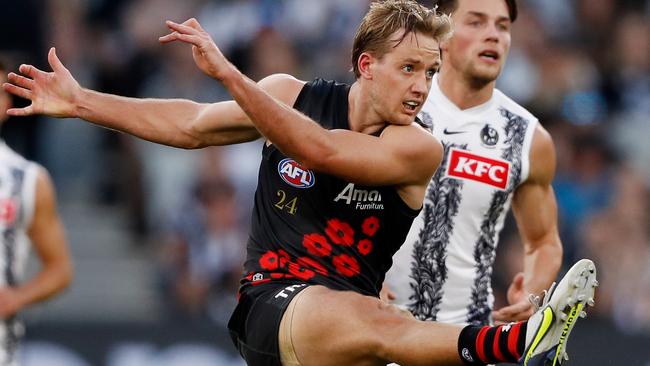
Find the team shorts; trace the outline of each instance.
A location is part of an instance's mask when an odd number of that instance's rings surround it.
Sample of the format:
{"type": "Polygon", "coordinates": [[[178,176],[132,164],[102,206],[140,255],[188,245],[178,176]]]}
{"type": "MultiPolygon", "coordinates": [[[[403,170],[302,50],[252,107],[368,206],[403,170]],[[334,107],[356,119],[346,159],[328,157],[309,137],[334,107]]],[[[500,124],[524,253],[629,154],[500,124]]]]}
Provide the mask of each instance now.
{"type": "Polygon", "coordinates": [[[279,347],[278,335],[281,321],[285,311],[294,297],[309,286],[305,283],[299,282],[283,282],[281,283],[268,283],[250,287],[242,292],[238,304],[229,320],[228,327],[231,337],[236,347],[249,366],[282,366],[279,347]]]}

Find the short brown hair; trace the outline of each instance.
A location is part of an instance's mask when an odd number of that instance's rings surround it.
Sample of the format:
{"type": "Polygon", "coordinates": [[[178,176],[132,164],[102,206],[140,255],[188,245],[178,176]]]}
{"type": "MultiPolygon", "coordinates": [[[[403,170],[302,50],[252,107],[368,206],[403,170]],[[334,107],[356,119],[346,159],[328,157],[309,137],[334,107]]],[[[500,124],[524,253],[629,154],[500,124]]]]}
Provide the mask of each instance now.
{"type": "MultiPolygon", "coordinates": [[[[438,6],[437,7],[438,12],[445,14],[452,14],[458,7],[458,0],[434,0],[434,6],[438,6]]],[[[516,0],[504,0],[508,8],[510,21],[513,22],[517,19],[518,13],[517,4],[516,0]]]]}
{"type": "Polygon", "coordinates": [[[370,9],[361,22],[354,39],[352,54],[352,69],[356,77],[360,78],[360,72],[358,68],[358,61],[362,53],[369,52],[379,59],[389,52],[390,35],[401,29],[406,30],[395,47],[410,33],[417,32],[430,35],[440,42],[448,37],[451,33],[451,22],[448,16],[438,14],[435,10],[427,8],[413,0],[386,0],[374,2],[370,5],[370,9]]]}

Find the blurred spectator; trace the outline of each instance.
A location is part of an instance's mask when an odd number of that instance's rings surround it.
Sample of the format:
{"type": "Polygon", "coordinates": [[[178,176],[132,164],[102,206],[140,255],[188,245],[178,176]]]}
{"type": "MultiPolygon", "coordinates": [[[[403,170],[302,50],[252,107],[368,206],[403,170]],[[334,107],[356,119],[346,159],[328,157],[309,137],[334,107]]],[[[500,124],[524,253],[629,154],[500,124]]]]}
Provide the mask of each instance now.
{"type": "Polygon", "coordinates": [[[612,95],[616,108],[616,113],[613,118],[615,142],[617,147],[624,155],[627,161],[644,176],[646,187],[650,187],[650,146],[645,139],[650,133],[650,18],[637,13],[629,13],[620,19],[616,34],[616,47],[618,52],[611,56],[613,87],[612,95]]]}
{"type": "Polygon", "coordinates": [[[615,189],[613,180],[619,168],[613,164],[613,156],[601,138],[592,132],[584,136],[576,136],[571,143],[572,152],[563,158],[570,163],[560,165],[563,169],[558,171],[554,185],[557,198],[560,222],[560,232],[564,245],[564,263],[572,263],[583,255],[581,248],[582,244],[580,233],[586,222],[594,215],[609,206],[615,189]]]}
{"type": "Polygon", "coordinates": [[[294,70],[298,69],[299,63],[292,44],[279,33],[271,28],[263,28],[254,37],[250,45],[250,50],[247,64],[248,76],[255,80],[260,80],[269,75],[277,73],[290,73],[294,70]]]}
{"type": "Polygon", "coordinates": [[[615,52],[609,53],[611,68],[613,72],[615,87],[621,94],[617,97],[620,101],[617,110],[632,114],[650,114],[650,23],[647,18],[635,13],[629,13],[621,17],[615,32],[615,52]]]}
{"type": "Polygon", "coordinates": [[[602,313],[611,315],[621,330],[631,333],[650,330],[650,231],[647,225],[650,220],[650,195],[635,172],[627,168],[620,168],[612,172],[612,181],[615,186],[611,203],[607,208],[592,216],[582,227],[584,239],[584,249],[599,265],[601,284],[598,309],[602,313]]]}
{"type": "MultiPolygon", "coordinates": [[[[48,0],[20,0],[22,1],[1,2],[0,7],[0,22],[3,30],[0,34],[0,50],[6,58],[5,63],[8,70],[13,72],[18,67],[11,62],[24,62],[42,66],[44,61],[43,47],[49,30],[45,21],[47,18],[48,0]]],[[[19,121],[11,119],[4,123],[2,130],[2,136],[11,146],[28,159],[41,162],[44,158],[38,140],[41,124],[41,117],[30,117],[19,121]]],[[[15,100],[14,105],[23,106],[24,101],[15,100]]]]}
{"type": "Polygon", "coordinates": [[[236,189],[223,173],[222,164],[210,158],[210,154],[206,153],[206,162],[214,163],[210,167],[204,166],[203,174],[195,184],[188,200],[173,212],[174,216],[168,239],[169,243],[163,250],[163,285],[173,318],[197,320],[210,319],[217,322],[226,322],[235,303],[235,295],[245,252],[245,235],[242,229],[239,207],[236,197],[236,189]]]}

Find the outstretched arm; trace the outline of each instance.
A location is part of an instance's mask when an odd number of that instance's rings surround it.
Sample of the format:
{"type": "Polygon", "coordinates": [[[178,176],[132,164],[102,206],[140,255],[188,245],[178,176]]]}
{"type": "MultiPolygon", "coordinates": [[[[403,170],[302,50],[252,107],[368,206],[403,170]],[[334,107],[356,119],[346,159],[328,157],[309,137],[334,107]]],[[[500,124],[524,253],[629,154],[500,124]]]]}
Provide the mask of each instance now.
{"type": "MultiPolygon", "coordinates": [[[[195,148],[213,145],[225,145],[258,139],[260,135],[241,108],[233,101],[210,104],[203,104],[181,99],[138,99],[106,94],[82,88],[61,62],[52,47],[48,55],[48,60],[53,72],[45,72],[30,65],[21,65],[19,70],[22,75],[11,73],[3,87],[8,92],[31,101],[31,105],[24,108],[14,108],[7,111],[8,115],[19,116],[42,114],[61,118],[77,117],[107,128],[122,131],[147,140],[167,145],[185,148],[195,148]]],[[[259,82],[260,87],[273,94],[282,101],[292,104],[298,92],[286,87],[285,77],[271,76],[259,82]]]]}
{"type": "Polygon", "coordinates": [[[524,247],[524,271],[516,276],[508,292],[508,301],[511,305],[496,311],[493,315],[496,321],[514,321],[527,319],[533,312],[532,306],[528,300],[529,294],[540,294],[549,287],[556,278],[562,262],[563,249],[559,236],[557,222],[557,208],[555,196],[551,184],[555,174],[556,160],[555,151],[551,136],[539,125],[533,138],[530,159],[530,172],[528,180],[519,187],[515,193],[513,201],[513,211],[524,247]]]}
{"type": "MultiPolygon", "coordinates": [[[[277,99],[244,75],[226,59],[214,42],[195,19],[191,19],[182,24],[167,21],[167,26],[173,31],[159,40],[164,43],[178,41],[192,45],[193,57],[198,67],[206,74],[221,82],[253,122],[258,131],[287,155],[297,160],[305,167],[340,177],[356,183],[370,185],[423,185],[429,180],[439,163],[442,154],[440,144],[425,130],[415,126],[390,126],[378,137],[346,130],[326,130],[309,118],[285,103],[279,103],[277,99]]],[[[421,70],[422,81],[426,78],[426,70],[421,70]]]]}
{"type": "Polygon", "coordinates": [[[34,216],[27,232],[41,264],[41,270],[35,277],[17,287],[7,287],[0,289],[0,316],[4,319],[13,315],[21,309],[25,307],[48,298],[60,292],[68,286],[72,278],[72,267],[63,227],[57,212],[54,188],[46,171],[40,168],[36,179],[34,216]]]}

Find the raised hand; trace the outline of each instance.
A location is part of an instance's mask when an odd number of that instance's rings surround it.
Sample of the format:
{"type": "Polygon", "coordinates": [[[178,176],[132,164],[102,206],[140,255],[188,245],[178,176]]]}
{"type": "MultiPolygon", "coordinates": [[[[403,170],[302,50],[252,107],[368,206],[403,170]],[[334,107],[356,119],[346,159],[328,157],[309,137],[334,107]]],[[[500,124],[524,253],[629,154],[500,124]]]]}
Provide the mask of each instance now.
{"type": "Polygon", "coordinates": [[[13,116],[25,116],[37,114],[43,114],[55,117],[75,117],[77,113],[76,104],[77,97],[82,88],[57,57],[55,48],[51,48],[48,54],[48,62],[54,72],[45,72],[31,65],[20,65],[19,71],[22,75],[8,73],[8,82],[3,84],[4,90],[19,97],[30,100],[32,104],[23,108],[13,108],[8,110],[7,114],[13,116]]]}
{"type": "Polygon", "coordinates": [[[181,24],[166,20],[166,24],[172,32],[159,38],[160,43],[169,43],[175,41],[179,41],[191,44],[192,48],[193,57],[196,64],[204,73],[220,81],[222,81],[229,71],[233,70],[234,68],[218,48],[208,33],[204,30],[196,19],[192,18],[181,24]]]}

